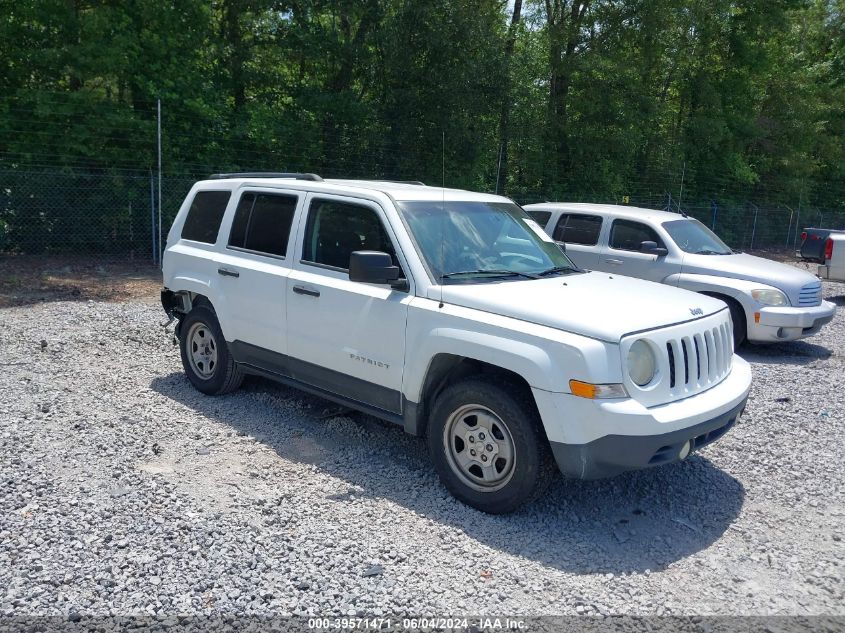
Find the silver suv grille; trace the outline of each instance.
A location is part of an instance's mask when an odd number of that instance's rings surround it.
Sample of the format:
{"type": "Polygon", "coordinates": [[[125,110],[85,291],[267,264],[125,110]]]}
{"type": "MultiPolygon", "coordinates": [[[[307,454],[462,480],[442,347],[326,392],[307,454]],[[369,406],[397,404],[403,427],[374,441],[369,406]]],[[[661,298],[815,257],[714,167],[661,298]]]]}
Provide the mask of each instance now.
{"type": "Polygon", "coordinates": [[[654,380],[648,385],[640,387],[633,383],[627,375],[626,366],[624,383],[630,395],[637,400],[650,407],[686,398],[709,389],[722,381],[731,372],[733,352],[733,333],[729,313],[726,309],[717,313],[694,321],[634,335],[624,338],[621,345],[623,364],[632,343],[641,338],[649,343],[657,358],[657,372],[654,380]]]}
{"type": "Polygon", "coordinates": [[[799,294],[798,307],[811,307],[821,305],[822,297],[822,290],[821,283],[817,281],[809,283],[803,286],[799,294]]]}

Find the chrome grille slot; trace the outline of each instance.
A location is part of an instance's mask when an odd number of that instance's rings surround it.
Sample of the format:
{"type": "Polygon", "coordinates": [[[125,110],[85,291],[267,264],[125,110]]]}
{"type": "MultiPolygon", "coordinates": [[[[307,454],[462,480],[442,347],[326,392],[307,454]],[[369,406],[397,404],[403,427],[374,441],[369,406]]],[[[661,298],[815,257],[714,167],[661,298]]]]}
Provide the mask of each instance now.
{"type": "Polygon", "coordinates": [[[655,406],[688,397],[707,390],[722,381],[730,372],[733,350],[733,338],[728,310],[723,310],[718,313],[689,322],[624,338],[622,348],[623,358],[634,341],[641,339],[648,340],[657,356],[658,381],[645,387],[636,386],[626,375],[625,384],[632,396],[647,406],[655,406]]]}
{"type": "Polygon", "coordinates": [[[820,305],[822,298],[822,288],[820,282],[811,282],[811,283],[804,285],[799,292],[798,302],[798,306],[803,307],[811,307],[820,305]]]}

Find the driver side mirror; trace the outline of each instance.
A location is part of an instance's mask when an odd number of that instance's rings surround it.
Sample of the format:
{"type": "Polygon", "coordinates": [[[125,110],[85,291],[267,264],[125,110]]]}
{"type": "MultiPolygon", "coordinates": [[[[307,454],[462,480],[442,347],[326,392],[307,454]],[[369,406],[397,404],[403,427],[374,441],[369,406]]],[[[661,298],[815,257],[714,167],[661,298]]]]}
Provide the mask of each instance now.
{"type": "Polygon", "coordinates": [[[350,254],[349,267],[349,280],[358,282],[390,285],[397,288],[407,286],[407,280],[400,280],[401,269],[393,264],[392,257],[387,253],[376,251],[355,251],[350,254]]]}
{"type": "Polygon", "coordinates": [[[664,256],[668,254],[668,250],[664,247],[659,247],[657,243],[653,241],[643,241],[641,243],[640,252],[660,256],[664,256]]]}

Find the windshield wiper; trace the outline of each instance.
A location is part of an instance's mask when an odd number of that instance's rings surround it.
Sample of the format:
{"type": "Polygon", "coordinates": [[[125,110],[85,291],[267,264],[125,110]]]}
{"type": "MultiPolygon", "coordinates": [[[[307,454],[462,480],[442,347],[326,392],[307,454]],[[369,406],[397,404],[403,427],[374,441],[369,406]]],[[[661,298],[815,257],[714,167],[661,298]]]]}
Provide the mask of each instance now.
{"type": "Polygon", "coordinates": [[[559,273],[564,273],[577,272],[580,270],[569,266],[557,266],[535,273],[539,277],[547,276],[549,275],[559,273]]]}
{"type": "Polygon", "coordinates": [[[730,253],[725,253],[711,250],[707,249],[704,249],[696,251],[695,252],[694,254],[709,255],[723,255],[732,254],[729,252],[730,253]]]}
{"type": "Polygon", "coordinates": [[[510,270],[488,269],[480,269],[474,270],[456,271],[443,274],[439,277],[442,279],[447,279],[462,276],[487,275],[494,277],[510,277],[517,276],[532,279],[537,279],[538,277],[532,274],[510,270]]]}

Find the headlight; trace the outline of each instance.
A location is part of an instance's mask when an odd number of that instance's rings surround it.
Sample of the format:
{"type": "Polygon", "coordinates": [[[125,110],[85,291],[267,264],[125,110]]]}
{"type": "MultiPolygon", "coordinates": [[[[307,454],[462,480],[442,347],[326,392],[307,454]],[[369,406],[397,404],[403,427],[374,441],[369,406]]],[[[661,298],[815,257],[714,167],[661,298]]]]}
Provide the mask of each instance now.
{"type": "Polygon", "coordinates": [[[778,290],[772,289],[760,289],[756,290],[752,290],[751,295],[759,304],[769,306],[784,306],[789,305],[785,294],[778,290]]]}
{"type": "Polygon", "coordinates": [[[654,377],[656,370],[656,358],[650,346],[641,339],[634,342],[629,349],[627,356],[627,366],[628,374],[633,382],[639,386],[644,386],[651,382],[654,377]]]}

